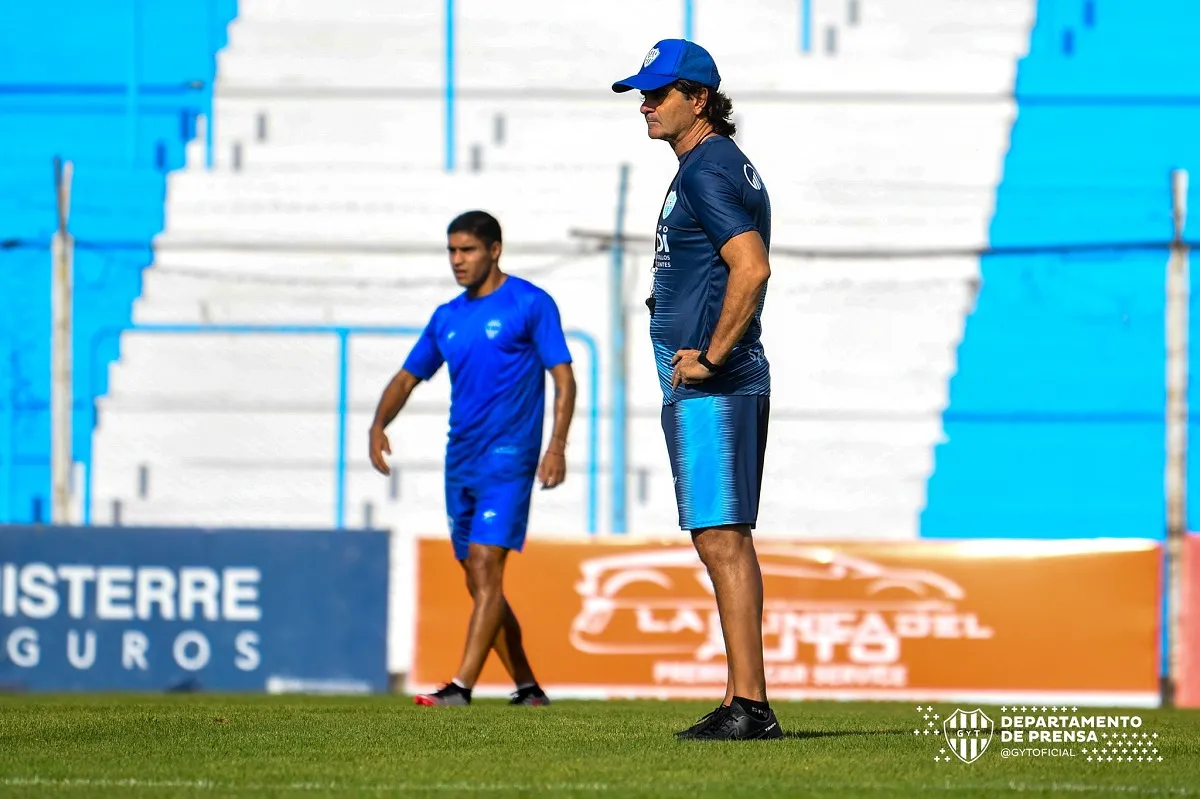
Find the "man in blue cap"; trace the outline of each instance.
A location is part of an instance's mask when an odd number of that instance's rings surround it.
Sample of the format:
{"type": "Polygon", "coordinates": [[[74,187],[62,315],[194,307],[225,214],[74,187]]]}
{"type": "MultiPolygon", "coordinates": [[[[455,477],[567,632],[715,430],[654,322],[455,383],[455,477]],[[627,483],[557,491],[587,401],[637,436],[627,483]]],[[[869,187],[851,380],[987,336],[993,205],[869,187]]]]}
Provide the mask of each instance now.
{"type": "Polygon", "coordinates": [[[681,529],[687,529],[713,583],[726,649],[729,677],[723,703],[677,737],[707,740],[744,740],[782,737],[782,730],[766,699],[762,636],[763,583],[751,533],[757,518],[769,413],[770,371],[761,341],[761,316],[770,269],[768,255],[771,226],[770,202],[762,178],[731,138],[735,133],[730,99],[719,91],[721,77],[710,54],[696,43],[674,39],[660,41],[646,54],[639,73],[612,85],[615,92],[638,90],[649,137],[669,142],[680,163],[656,223],[653,295],[646,301],[651,313],[650,330],[663,396],[662,422],[672,466],[681,529]]]}

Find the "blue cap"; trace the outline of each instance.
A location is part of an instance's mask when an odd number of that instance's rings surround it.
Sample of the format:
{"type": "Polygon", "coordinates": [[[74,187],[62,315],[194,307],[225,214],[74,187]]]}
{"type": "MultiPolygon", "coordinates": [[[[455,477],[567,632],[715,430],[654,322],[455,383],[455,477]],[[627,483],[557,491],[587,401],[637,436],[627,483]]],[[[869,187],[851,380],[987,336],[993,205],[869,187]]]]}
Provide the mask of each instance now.
{"type": "Polygon", "coordinates": [[[618,93],[632,90],[649,91],[661,88],[679,80],[690,80],[714,89],[720,88],[720,77],[715,62],[709,53],[699,45],[683,39],[669,39],[660,41],[648,52],[638,73],[612,85],[613,91],[618,93]]]}

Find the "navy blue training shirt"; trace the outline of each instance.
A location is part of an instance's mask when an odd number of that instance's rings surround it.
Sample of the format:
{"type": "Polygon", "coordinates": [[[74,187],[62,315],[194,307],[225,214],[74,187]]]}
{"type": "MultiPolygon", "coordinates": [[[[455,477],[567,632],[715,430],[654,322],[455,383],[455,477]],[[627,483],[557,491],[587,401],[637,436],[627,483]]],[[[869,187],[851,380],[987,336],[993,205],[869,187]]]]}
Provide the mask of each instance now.
{"type": "Polygon", "coordinates": [[[404,370],[426,381],[446,362],[452,382],[446,467],[447,477],[504,479],[532,476],[538,463],[543,431],[546,369],[571,361],[558,309],[551,295],[527,281],[509,274],[495,292],[473,300],[465,293],[438,307],[404,363],[404,370]]]}
{"type": "Polygon", "coordinates": [[[700,383],[671,389],[672,359],[678,349],[707,349],[721,313],[730,269],[720,256],[720,249],[736,235],[757,230],[769,252],[771,228],[771,209],[767,191],[755,168],[731,139],[714,135],[680,157],[680,166],[666,197],[657,226],[650,333],[665,404],[701,395],[770,395],[770,368],[760,341],[763,298],[744,336],[734,347],[721,373],[700,383]]]}

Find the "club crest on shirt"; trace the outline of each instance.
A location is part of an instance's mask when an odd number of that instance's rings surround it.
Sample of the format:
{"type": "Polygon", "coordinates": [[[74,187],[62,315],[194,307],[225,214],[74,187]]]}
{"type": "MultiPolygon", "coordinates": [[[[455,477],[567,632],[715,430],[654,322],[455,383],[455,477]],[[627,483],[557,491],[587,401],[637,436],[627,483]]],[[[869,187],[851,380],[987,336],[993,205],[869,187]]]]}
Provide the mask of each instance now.
{"type": "Polygon", "coordinates": [[[493,319],[488,321],[485,328],[485,333],[489,339],[493,339],[501,332],[501,322],[497,319],[493,319]]]}
{"type": "Polygon", "coordinates": [[[651,48],[648,52],[643,63],[643,68],[648,67],[659,55],[661,51],[657,48],[651,48]]]}
{"type": "Polygon", "coordinates": [[[752,166],[748,163],[744,165],[743,171],[746,179],[755,190],[761,190],[762,185],[761,180],[752,166]]]}
{"type": "Polygon", "coordinates": [[[677,198],[676,191],[673,190],[669,192],[662,210],[662,218],[665,219],[672,211],[676,204],[677,198]]]}

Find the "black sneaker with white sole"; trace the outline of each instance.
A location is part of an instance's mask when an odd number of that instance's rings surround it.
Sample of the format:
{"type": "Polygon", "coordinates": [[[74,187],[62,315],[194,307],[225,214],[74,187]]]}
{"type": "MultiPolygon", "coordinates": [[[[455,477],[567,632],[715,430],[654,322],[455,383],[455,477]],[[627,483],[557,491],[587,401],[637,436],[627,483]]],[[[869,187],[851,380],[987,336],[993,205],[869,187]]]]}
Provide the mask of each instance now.
{"type": "Polygon", "coordinates": [[[722,704],[702,717],[690,727],[674,734],[677,739],[690,739],[695,737],[701,731],[714,724],[720,723],[723,719],[724,715],[728,713],[729,707],[722,704]]]}
{"type": "Polygon", "coordinates": [[[757,740],[778,739],[783,736],[783,731],[773,711],[768,708],[765,717],[760,717],[749,711],[735,698],[727,710],[718,720],[714,717],[707,726],[690,736],[692,740],[720,741],[725,740],[757,740]]]}

